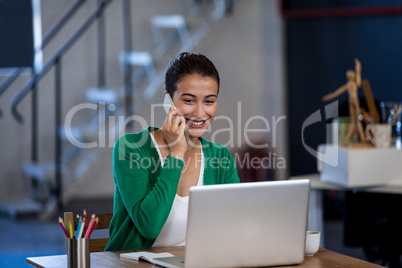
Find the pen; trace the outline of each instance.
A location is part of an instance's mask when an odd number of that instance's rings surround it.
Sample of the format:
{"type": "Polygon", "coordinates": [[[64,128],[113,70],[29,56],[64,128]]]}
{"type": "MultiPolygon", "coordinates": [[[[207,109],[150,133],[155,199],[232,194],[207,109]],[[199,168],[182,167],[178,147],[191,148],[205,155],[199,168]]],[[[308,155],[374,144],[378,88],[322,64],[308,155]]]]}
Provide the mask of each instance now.
{"type": "Polygon", "coordinates": [[[70,238],[70,236],[64,225],[63,219],[60,217],[59,218],[59,222],[67,238],[70,238]]]}

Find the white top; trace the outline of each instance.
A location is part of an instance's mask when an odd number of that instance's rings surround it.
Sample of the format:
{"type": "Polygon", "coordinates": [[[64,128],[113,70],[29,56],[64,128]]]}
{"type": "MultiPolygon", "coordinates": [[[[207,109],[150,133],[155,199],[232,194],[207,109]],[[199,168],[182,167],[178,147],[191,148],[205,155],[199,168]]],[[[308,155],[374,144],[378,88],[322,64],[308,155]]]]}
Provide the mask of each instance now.
{"type": "MultiPolygon", "coordinates": [[[[156,240],[153,245],[153,247],[180,246],[185,246],[187,223],[189,196],[180,196],[176,194],[169,216],[156,240]]],[[[201,148],[201,162],[199,178],[196,186],[203,186],[204,164],[204,157],[202,147],[201,148]]],[[[151,133],[150,133],[153,142],[157,150],[162,165],[163,167],[164,162],[160,151],[156,141],[151,133]]]]}

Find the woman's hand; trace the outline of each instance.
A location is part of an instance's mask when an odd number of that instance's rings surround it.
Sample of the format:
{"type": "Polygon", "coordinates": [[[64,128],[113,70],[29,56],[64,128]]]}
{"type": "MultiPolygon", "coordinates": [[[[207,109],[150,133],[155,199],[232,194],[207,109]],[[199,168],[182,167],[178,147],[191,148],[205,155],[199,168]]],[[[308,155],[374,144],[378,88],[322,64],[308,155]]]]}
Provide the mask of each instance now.
{"type": "Polygon", "coordinates": [[[168,114],[167,113],[167,118],[163,125],[161,130],[167,144],[170,154],[175,157],[183,160],[185,153],[187,149],[187,142],[184,133],[186,128],[186,124],[185,119],[177,110],[171,107],[168,114]]]}

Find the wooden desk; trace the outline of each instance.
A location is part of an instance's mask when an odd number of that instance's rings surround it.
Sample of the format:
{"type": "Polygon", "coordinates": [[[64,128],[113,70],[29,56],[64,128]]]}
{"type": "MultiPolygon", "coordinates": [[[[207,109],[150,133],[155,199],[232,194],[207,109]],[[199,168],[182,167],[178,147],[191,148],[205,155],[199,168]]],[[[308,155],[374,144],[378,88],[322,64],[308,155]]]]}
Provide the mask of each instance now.
{"type": "MultiPolygon", "coordinates": [[[[298,267],[319,268],[342,267],[354,267],[358,268],[363,267],[367,268],[376,267],[383,267],[378,265],[344,255],[322,248],[320,248],[318,252],[313,257],[305,257],[303,264],[292,266],[288,266],[294,268],[298,267]]],[[[140,267],[144,268],[149,267],[159,267],[161,266],[156,266],[144,261],[137,261],[125,259],[120,259],[119,254],[122,252],[96,252],[91,254],[91,267],[140,267]]],[[[67,259],[66,255],[58,255],[54,256],[36,257],[27,258],[27,263],[35,267],[42,268],[61,268],[67,267],[67,259]]],[[[159,248],[147,250],[153,252],[169,252],[175,255],[184,255],[184,247],[169,247],[165,248],[159,248]]]]}

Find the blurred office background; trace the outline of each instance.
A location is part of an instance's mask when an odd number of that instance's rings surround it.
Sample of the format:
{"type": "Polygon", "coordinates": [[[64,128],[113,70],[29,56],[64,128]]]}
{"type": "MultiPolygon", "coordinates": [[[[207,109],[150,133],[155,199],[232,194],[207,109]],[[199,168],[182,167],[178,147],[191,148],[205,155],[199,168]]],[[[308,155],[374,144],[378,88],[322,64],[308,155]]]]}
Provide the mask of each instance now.
{"type": "MultiPolygon", "coordinates": [[[[63,211],[81,213],[84,208],[91,213],[111,212],[114,187],[112,171],[112,146],[117,137],[128,132],[137,132],[148,125],[161,126],[165,116],[162,106],[164,72],[168,63],[182,51],[201,52],[212,60],[220,73],[221,81],[217,119],[207,137],[228,147],[241,163],[246,155],[270,159],[265,169],[238,168],[243,181],[286,179],[293,176],[317,172],[315,157],[306,150],[306,146],[313,148],[326,141],[326,118],[334,115],[322,115],[323,120],[303,130],[303,122],[318,110],[325,111],[320,98],[346,82],[345,71],[354,68],[354,57],[362,62],[362,77],[370,80],[374,96],[378,101],[401,100],[402,80],[398,79],[402,55],[398,53],[402,43],[400,1],[386,1],[381,6],[375,1],[344,1],[242,0],[76,0],[2,0],[0,4],[0,158],[0,227],[1,233],[0,262],[8,267],[24,265],[26,257],[64,253],[63,236],[55,218],[63,211]],[[305,143],[301,142],[304,130],[305,143]]],[[[325,247],[343,253],[360,258],[367,258],[361,248],[344,246],[342,230],[344,199],[343,193],[325,192],[325,247]]],[[[340,103],[345,102],[348,96],[341,96],[340,103]]]]}

